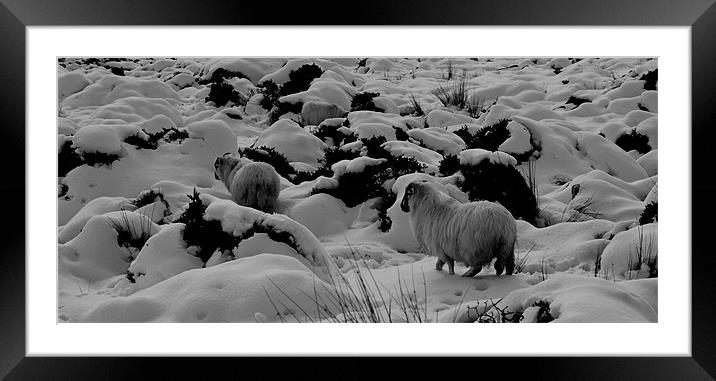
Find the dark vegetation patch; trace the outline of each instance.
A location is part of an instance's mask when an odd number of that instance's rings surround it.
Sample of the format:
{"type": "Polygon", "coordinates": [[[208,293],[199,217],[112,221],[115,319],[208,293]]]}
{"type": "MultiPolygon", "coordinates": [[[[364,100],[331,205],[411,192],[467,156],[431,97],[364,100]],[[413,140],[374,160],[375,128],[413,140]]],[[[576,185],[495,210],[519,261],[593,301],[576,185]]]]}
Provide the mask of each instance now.
{"type": "Polygon", "coordinates": [[[457,155],[448,154],[444,156],[444,158],[440,161],[439,166],[439,172],[444,176],[448,176],[452,175],[460,170],[460,161],[457,155]]]}
{"type": "Polygon", "coordinates": [[[350,130],[340,127],[344,126],[336,126],[321,124],[317,129],[313,131],[314,136],[318,137],[322,141],[334,147],[339,147],[343,145],[357,140],[357,136],[350,130]]]}
{"type": "Polygon", "coordinates": [[[131,263],[144,245],[152,235],[151,230],[151,224],[153,223],[146,218],[142,218],[138,224],[130,220],[126,212],[122,212],[120,219],[114,219],[110,218],[110,222],[117,235],[117,240],[118,246],[127,250],[128,256],[124,258],[127,263],[131,263]]]}
{"type": "Polygon", "coordinates": [[[152,189],[141,192],[132,202],[132,203],[136,208],[140,208],[149,205],[153,204],[158,201],[164,205],[168,211],[169,207],[169,203],[165,198],[162,192],[158,189],[152,189]]]}
{"type": "Polygon", "coordinates": [[[412,114],[416,116],[422,116],[426,115],[420,103],[412,93],[410,96],[411,104],[413,108],[413,112],[412,114]]]}
{"type": "Polygon", "coordinates": [[[323,70],[315,64],[306,64],[289,73],[289,80],[281,87],[279,92],[280,96],[283,96],[300,92],[305,91],[309,88],[311,83],[314,79],[318,78],[323,74],[323,70]]]}
{"type": "Polygon", "coordinates": [[[642,154],[648,153],[651,149],[648,136],[639,133],[633,128],[629,133],[625,133],[621,135],[616,139],[615,144],[627,152],[632,150],[636,150],[642,154]]]}
{"type": "Polygon", "coordinates": [[[655,70],[649,71],[641,75],[639,79],[645,81],[644,85],[644,89],[647,90],[657,90],[658,78],[658,69],[653,69],[655,70]]]}
{"type": "Polygon", "coordinates": [[[406,131],[399,127],[393,126],[393,127],[395,131],[396,139],[400,141],[408,141],[409,137],[408,133],[406,131]]]}
{"type": "Polygon", "coordinates": [[[205,98],[205,102],[210,102],[214,103],[216,107],[222,107],[230,103],[239,106],[245,106],[248,100],[235,90],[233,86],[226,82],[223,81],[219,82],[211,82],[209,95],[205,98]]]}
{"type": "Polygon", "coordinates": [[[146,138],[145,138],[137,134],[127,137],[124,142],[134,146],[138,149],[148,149],[153,150],[157,148],[161,139],[167,142],[180,141],[189,138],[188,132],[184,129],[180,130],[175,127],[165,128],[161,131],[154,133],[147,133],[145,130],[146,138]]]}
{"type": "Polygon", "coordinates": [[[655,201],[653,201],[647,204],[646,204],[645,208],[641,214],[638,221],[640,225],[644,225],[650,223],[658,221],[658,203],[655,201]]]}
{"type": "Polygon", "coordinates": [[[466,193],[471,201],[485,200],[499,203],[511,212],[514,218],[520,218],[533,224],[539,212],[536,198],[529,185],[521,173],[514,167],[506,165],[493,163],[487,159],[474,166],[459,164],[460,171],[464,177],[464,181],[458,184],[462,191],[466,193]]]}
{"type": "Polygon", "coordinates": [[[269,111],[269,122],[273,123],[279,120],[280,116],[288,112],[292,112],[296,114],[300,114],[303,104],[299,102],[293,104],[279,101],[280,97],[304,91],[308,89],[312,81],[323,74],[323,70],[318,66],[314,64],[306,64],[289,73],[289,80],[281,86],[270,80],[264,82],[257,87],[259,93],[263,95],[260,105],[265,109],[269,111]]]}
{"type": "Polygon", "coordinates": [[[81,155],[77,153],[75,149],[72,146],[72,140],[66,140],[62,145],[58,153],[58,177],[62,177],[66,176],[69,171],[76,167],[83,165],[84,161],[81,155]]]}
{"type": "Polygon", "coordinates": [[[250,148],[243,148],[238,151],[240,155],[256,162],[264,162],[273,166],[277,173],[283,177],[290,178],[296,173],[295,169],[291,166],[287,158],[281,153],[271,147],[261,146],[262,147],[250,148]]]}
{"type": "Polygon", "coordinates": [[[534,302],[532,306],[535,307],[539,307],[536,318],[536,323],[548,323],[554,320],[554,318],[551,313],[550,308],[550,303],[543,300],[539,300],[534,302]]]}
{"type": "Polygon", "coordinates": [[[212,74],[210,78],[205,79],[198,81],[199,84],[206,85],[210,83],[219,83],[223,82],[228,78],[242,78],[249,79],[243,73],[230,71],[223,68],[217,68],[212,74]]]}
{"type": "Polygon", "coordinates": [[[120,155],[116,154],[109,154],[101,152],[86,152],[81,154],[81,157],[85,164],[91,166],[100,167],[98,166],[110,167],[113,162],[120,159],[120,155]]]}
{"type": "Polygon", "coordinates": [[[185,227],[182,233],[182,238],[185,243],[187,248],[192,247],[196,247],[195,255],[206,263],[220,245],[226,241],[228,233],[223,232],[220,221],[216,220],[207,221],[203,219],[207,206],[203,205],[198,193],[195,188],[193,194],[189,196],[190,201],[187,207],[175,222],[184,223],[185,227]]]}
{"type": "Polygon", "coordinates": [[[446,107],[452,106],[461,109],[465,109],[468,103],[468,96],[466,86],[466,82],[463,80],[457,82],[436,88],[431,93],[436,96],[441,103],[446,107]]]}
{"type": "Polygon", "coordinates": [[[473,134],[469,130],[467,126],[464,126],[454,132],[466,143],[466,149],[473,149],[478,148],[490,151],[497,151],[500,145],[511,136],[507,127],[510,121],[509,119],[502,119],[493,124],[494,125],[485,126],[473,134]]]}
{"type": "Polygon", "coordinates": [[[196,247],[196,256],[206,263],[217,250],[228,255],[244,240],[249,238],[258,233],[267,234],[270,239],[274,241],[284,243],[301,255],[305,256],[300,249],[294,236],[288,232],[282,231],[277,231],[270,227],[264,226],[256,222],[248,229],[240,235],[235,236],[222,230],[221,222],[217,220],[205,220],[204,216],[207,208],[201,201],[198,192],[194,189],[193,195],[189,195],[190,201],[185,212],[175,221],[186,224],[182,235],[187,247],[196,247]]]}
{"type": "Polygon", "coordinates": [[[125,74],[125,70],[119,67],[108,67],[111,73],[118,76],[124,76],[125,74]]]}
{"type": "Polygon", "coordinates": [[[351,111],[365,111],[384,112],[385,110],[378,108],[375,104],[373,100],[374,98],[379,96],[379,93],[371,92],[362,92],[357,94],[352,98],[351,107],[351,111]]]}
{"type": "Polygon", "coordinates": [[[576,107],[575,108],[584,103],[590,103],[591,101],[587,99],[576,97],[573,95],[569,97],[569,99],[564,103],[567,104],[572,104],[576,107]]]}

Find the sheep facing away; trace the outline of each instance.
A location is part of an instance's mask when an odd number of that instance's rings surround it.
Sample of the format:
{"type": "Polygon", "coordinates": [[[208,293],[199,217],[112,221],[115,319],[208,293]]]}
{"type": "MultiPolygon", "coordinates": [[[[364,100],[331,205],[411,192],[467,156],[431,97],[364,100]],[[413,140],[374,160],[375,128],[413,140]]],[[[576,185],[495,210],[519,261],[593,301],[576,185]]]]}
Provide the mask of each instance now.
{"type": "Polygon", "coordinates": [[[278,174],[270,164],[245,160],[232,154],[228,153],[216,159],[214,165],[216,179],[222,181],[231,194],[233,201],[240,205],[250,207],[268,213],[272,213],[278,210],[278,198],[280,191],[280,179],[278,174]]]}
{"type": "Polygon", "coordinates": [[[420,247],[426,254],[437,256],[436,269],[442,270],[444,263],[448,264],[449,274],[454,274],[454,261],[461,261],[470,267],[462,276],[471,277],[479,273],[483,266],[489,264],[493,258],[497,258],[494,265],[497,275],[501,275],[504,269],[507,275],[512,275],[515,266],[514,247],[516,240],[516,223],[509,211],[499,204],[486,201],[469,202],[464,204],[448,196],[441,194],[428,183],[414,182],[406,187],[405,193],[400,205],[402,211],[410,214],[410,224],[420,247]]]}

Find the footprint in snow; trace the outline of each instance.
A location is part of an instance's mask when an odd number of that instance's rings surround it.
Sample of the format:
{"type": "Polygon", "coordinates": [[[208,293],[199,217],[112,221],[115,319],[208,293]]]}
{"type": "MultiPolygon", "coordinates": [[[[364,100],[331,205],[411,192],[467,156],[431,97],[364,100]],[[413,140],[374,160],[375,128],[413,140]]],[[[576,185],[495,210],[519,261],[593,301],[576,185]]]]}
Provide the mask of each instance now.
{"type": "Polygon", "coordinates": [[[475,283],[474,288],[479,291],[483,291],[488,289],[490,286],[488,282],[486,281],[479,281],[475,283]]]}

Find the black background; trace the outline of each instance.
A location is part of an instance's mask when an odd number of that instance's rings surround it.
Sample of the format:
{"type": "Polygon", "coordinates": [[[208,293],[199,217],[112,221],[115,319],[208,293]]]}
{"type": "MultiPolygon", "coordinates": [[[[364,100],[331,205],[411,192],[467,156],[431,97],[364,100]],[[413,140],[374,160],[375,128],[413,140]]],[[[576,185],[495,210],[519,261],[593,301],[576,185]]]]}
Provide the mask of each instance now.
{"type": "MultiPolygon", "coordinates": [[[[3,178],[0,182],[0,205],[3,237],[0,261],[0,375],[12,380],[60,379],[77,380],[170,378],[177,375],[187,379],[193,372],[203,375],[198,379],[255,377],[272,379],[280,376],[342,379],[355,377],[374,378],[396,373],[402,379],[419,378],[565,380],[702,380],[716,374],[716,308],[713,246],[709,245],[716,187],[708,180],[714,172],[713,149],[716,109],[712,90],[716,87],[716,7],[713,0],[676,1],[664,0],[603,0],[599,1],[541,0],[448,1],[444,0],[394,1],[294,1],[283,4],[274,1],[148,0],[0,0],[0,129],[4,144],[0,151],[0,160],[3,178]],[[25,214],[25,74],[25,26],[55,25],[314,25],[519,25],[692,26],[692,202],[697,208],[692,214],[692,358],[515,358],[411,359],[410,363],[394,358],[251,358],[247,359],[225,358],[25,358],[25,214]]],[[[272,41],[280,54],[282,44],[296,43],[291,41],[272,41]]],[[[488,345],[475,334],[475,345],[488,345]]],[[[687,257],[690,252],[661,254],[687,257]]],[[[533,338],[537,344],[546,338],[533,338]]],[[[624,341],[640,339],[626,336],[624,341]]]]}

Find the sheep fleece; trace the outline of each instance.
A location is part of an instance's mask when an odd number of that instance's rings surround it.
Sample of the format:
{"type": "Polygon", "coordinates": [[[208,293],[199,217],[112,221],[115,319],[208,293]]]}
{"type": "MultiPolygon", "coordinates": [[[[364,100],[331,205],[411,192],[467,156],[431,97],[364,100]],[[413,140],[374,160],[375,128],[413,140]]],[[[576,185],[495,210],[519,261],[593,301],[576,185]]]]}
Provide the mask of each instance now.
{"type": "Polygon", "coordinates": [[[514,244],[516,240],[516,222],[508,210],[498,204],[486,201],[469,202],[464,204],[447,196],[442,196],[427,185],[417,185],[415,193],[410,199],[410,221],[415,236],[422,250],[428,254],[436,256],[446,262],[450,259],[462,262],[477,269],[490,263],[493,258],[497,257],[499,262],[495,268],[500,270],[506,264],[510,275],[514,266],[514,244]]]}
{"type": "Polygon", "coordinates": [[[232,157],[217,158],[216,169],[216,177],[222,181],[231,194],[233,200],[238,204],[260,210],[264,212],[270,213],[275,212],[280,191],[280,180],[279,176],[273,167],[269,164],[261,162],[249,162],[243,165],[240,159],[236,159],[232,157]]]}

